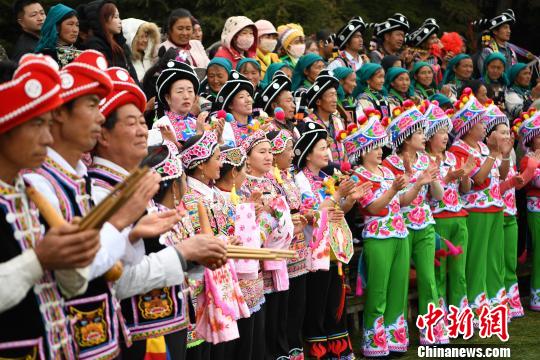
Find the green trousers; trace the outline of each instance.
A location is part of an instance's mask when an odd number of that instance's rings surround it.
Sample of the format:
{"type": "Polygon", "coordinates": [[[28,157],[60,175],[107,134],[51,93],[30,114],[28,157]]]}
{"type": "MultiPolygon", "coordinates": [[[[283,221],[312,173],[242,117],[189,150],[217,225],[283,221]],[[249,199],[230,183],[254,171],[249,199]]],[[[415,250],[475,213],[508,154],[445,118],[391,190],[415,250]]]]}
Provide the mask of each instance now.
{"type": "Polygon", "coordinates": [[[516,273],[517,264],[518,228],[517,220],[515,216],[504,216],[504,264],[505,262],[504,271],[504,277],[505,287],[508,293],[510,292],[510,288],[518,281],[516,273]]]}
{"type": "Polygon", "coordinates": [[[468,241],[466,271],[467,289],[470,308],[477,309],[483,305],[488,305],[490,301],[496,302],[500,302],[501,290],[504,296],[504,251],[503,212],[486,213],[476,212],[470,212],[467,220],[468,232],[469,234],[468,241]]]}
{"type": "Polygon", "coordinates": [[[389,325],[395,323],[398,318],[404,314],[404,304],[403,299],[407,297],[409,277],[409,251],[407,239],[392,238],[384,239],[369,239],[364,239],[364,246],[363,253],[366,264],[367,280],[367,285],[365,302],[364,307],[364,327],[368,329],[372,327],[376,319],[383,316],[385,324],[389,325]]]}
{"type": "Polygon", "coordinates": [[[528,212],[527,217],[529,228],[531,232],[532,238],[533,266],[531,280],[530,308],[536,311],[540,311],[540,213],[532,212],[528,212]]]}
{"type": "MultiPolygon", "coordinates": [[[[434,263],[435,255],[435,231],[433,225],[430,225],[421,230],[415,230],[409,229],[409,241],[410,251],[416,270],[416,279],[418,295],[418,311],[420,315],[426,314],[430,302],[437,306],[438,304],[438,298],[437,287],[435,277],[434,263]]],[[[407,303],[407,297],[403,300],[407,303]]]]}
{"type": "Polygon", "coordinates": [[[492,224],[490,236],[488,237],[488,241],[486,271],[486,290],[492,306],[496,306],[506,302],[505,273],[505,264],[504,253],[505,249],[504,226],[504,213],[501,211],[493,214],[494,220],[492,224]]]}
{"type": "MultiPolygon", "coordinates": [[[[440,257],[440,267],[435,267],[435,273],[437,284],[438,296],[442,298],[447,305],[453,305],[459,308],[463,308],[467,303],[467,287],[465,270],[467,253],[468,233],[467,222],[466,217],[453,217],[451,218],[436,218],[435,231],[442,237],[450,241],[454,246],[462,248],[463,253],[456,256],[440,257]]],[[[441,248],[448,250],[445,243],[441,241],[441,248]]]]}

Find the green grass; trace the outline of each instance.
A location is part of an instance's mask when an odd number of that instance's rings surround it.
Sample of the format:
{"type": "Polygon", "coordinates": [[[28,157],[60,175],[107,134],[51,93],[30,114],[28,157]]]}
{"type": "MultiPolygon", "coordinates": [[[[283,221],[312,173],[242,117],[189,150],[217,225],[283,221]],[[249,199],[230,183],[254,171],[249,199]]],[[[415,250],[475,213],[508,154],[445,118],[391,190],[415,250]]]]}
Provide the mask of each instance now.
{"type": "MultiPolygon", "coordinates": [[[[475,330],[475,336],[469,340],[457,339],[452,340],[450,344],[467,344],[468,346],[477,345],[484,347],[509,347],[511,350],[511,358],[520,360],[535,359],[540,359],[540,339],[538,335],[538,329],[540,329],[540,312],[535,312],[526,310],[525,318],[515,319],[509,324],[509,338],[508,342],[504,343],[496,336],[486,339],[480,338],[475,330]]],[[[404,355],[399,357],[400,360],[417,359],[418,338],[416,329],[414,329],[414,324],[409,324],[411,333],[410,339],[411,345],[408,352],[404,355]]],[[[363,358],[361,354],[361,334],[355,333],[351,335],[355,352],[359,358],[363,358]]],[[[527,303],[526,299],[522,299],[525,306],[527,303]]]]}

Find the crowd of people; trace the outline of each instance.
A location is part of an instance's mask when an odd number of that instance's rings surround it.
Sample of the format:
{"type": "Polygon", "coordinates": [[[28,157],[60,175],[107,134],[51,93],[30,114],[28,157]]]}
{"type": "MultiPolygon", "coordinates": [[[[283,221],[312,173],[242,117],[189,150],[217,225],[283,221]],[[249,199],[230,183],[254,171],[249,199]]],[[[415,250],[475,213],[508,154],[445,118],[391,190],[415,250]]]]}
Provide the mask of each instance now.
{"type": "Polygon", "coordinates": [[[278,25],[237,15],[226,19],[219,44],[203,48],[204,26],[187,9],[173,9],[163,27],[143,19],[123,19],[114,1],[96,0],[73,9],[59,2],[46,11],[38,0],[17,0],[13,11],[21,30],[10,58],[1,61],[0,111],[0,229],[3,238],[0,255],[0,306],[0,358],[45,359],[190,359],[354,359],[353,344],[348,332],[347,303],[351,296],[363,296],[362,341],[358,346],[367,358],[407,352],[409,345],[409,283],[417,287],[419,316],[427,314],[430,303],[443,310],[444,316],[434,327],[434,341],[420,328],[419,344],[448,344],[448,308],[472,309],[476,326],[483,310],[503,306],[511,319],[525,316],[516,273],[517,263],[533,253],[528,309],[540,312],[540,233],[540,110],[540,89],[524,51],[509,41],[516,17],[512,9],[474,23],[480,46],[474,54],[467,54],[470,45],[458,32],[441,33],[436,20],[430,17],[415,29],[400,12],[371,25],[356,15],[334,32],[323,29],[309,37],[299,24],[278,25]],[[109,215],[97,226],[95,206],[126,197],[116,208],[101,206],[109,215]],[[143,168],[134,192],[126,184],[143,168]],[[359,258],[358,267],[346,269],[352,258],[359,258]]]}

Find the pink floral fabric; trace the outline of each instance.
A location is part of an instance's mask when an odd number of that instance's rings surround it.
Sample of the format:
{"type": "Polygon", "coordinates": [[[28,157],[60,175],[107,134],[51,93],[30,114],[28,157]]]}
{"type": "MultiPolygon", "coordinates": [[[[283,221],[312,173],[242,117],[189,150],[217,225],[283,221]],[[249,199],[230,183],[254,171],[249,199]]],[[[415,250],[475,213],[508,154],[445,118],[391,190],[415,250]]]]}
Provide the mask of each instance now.
{"type": "MultiPolygon", "coordinates": [[[[485,209],[491,207],[498,207],[502,209],[504,206],[504,202],[500,192],[499,169],[500,161],[496,161],[488,177],[488,186],[480,189],[476,187],[462,197],[465,209],[485,209]]],[[[478,172],[482,165],[486,160],[489,153],[488,147],[479,141],[480,152],[467,144],[463,140],[459,140],[454,143],[452,147],[459,151],[465,152],[475,157],[476,162],[476,166],[471,174],[472,177],[478,172]]]]}
{"type": "MultiPolygon", "coordinates": [[[[514,187],[512,187],[503,194],[503,200],[505,205],[504,212],[505,215],[513,216],[517,215],[516,196],[514,187]]],[[[510,179],[517,175],[517,170],[515,165],[511,163],[507,177],[507,179],[510,179]]]]}
{"type": "MultiPolygon", "coordinates": [[[[435,223],[427,197],[429,186],[424,184],[416,199],[414,199],[410,205],[402,207],[401,209],[407,229],[420,230],[425,228],[431,224],[435,224],[435,223]]],[[[418,180],[423,171],[424,171],[428,168],[430,161],[429,156],[425,153],[419,153],[417,155],[417,161],[412,165],[413,174],[409,180],[409,184],[402,191],[402,193],[409,191],[418,180]]],[[[392,154],[386,158],[386,162],[400,171],[405,171],[404,165],[402,160],[397,154],[392,154]]]]}
{"type": "Polygon", "coordinates": [[[457,180],[449,183],[445,183],[444,180],[449,171],[452,171],[456,169],[457,161],[455,155],[449,152],[445,152],[445,159],[441,163],[439,169],[439,180],[444,189],[443,198],[440,200],[430,199],[430,204],[433,215],[446,211],[454,213],[461,212],[463,205],[459,192],[459,181],[457,180]]]}
{"type": "MultiPolygon", "coordinates": [[[[398,194],[387,205],[388,213],[386,216],[365,216],[364,221],[363,238],[369,238],[384,239],[393,237],[396,238],[407,238],[408,232],[401,211],[398,194]]],[[[375,174],[361,166],[355,169],[355,174],[366,181],[371,181],[374,185],[371,191],[364,197],[359,200],[361,207],[367,207],[391,188],[394,178],[394,174],[388,169],[384,167],[378,168],[383,172],[382,176],[375,174]]]]}

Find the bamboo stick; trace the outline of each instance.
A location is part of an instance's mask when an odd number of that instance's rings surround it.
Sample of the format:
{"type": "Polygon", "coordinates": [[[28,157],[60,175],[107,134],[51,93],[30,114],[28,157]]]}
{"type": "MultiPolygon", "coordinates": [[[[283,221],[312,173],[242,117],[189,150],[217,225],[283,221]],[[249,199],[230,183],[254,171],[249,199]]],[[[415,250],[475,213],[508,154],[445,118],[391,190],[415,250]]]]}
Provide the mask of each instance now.
{"type": "Polygon", "coordinates": [[[227,253],[227,257],[231,259],[243,259],[264,260],[274,260],[278,259],[273,255],[263,254],[258,254],[238,253],[227,253]]]}
{"type": "Polygon", "coordinates": [[[207,234],[212,235],[213,233],[209,220],[207,212],[202,201],[198,201],[197,205],[199,221],[200,229],[200,233],[203,234],[207,234]]]}
{"type": "Polygon", "coordinates": [[[51,228],[61,226],[67,223],[60,213],[52,206],[44,196],[32,187],[26,187],[26,193],[29,198],[36,206],[41,214],[47,222],[51,228]]]}

